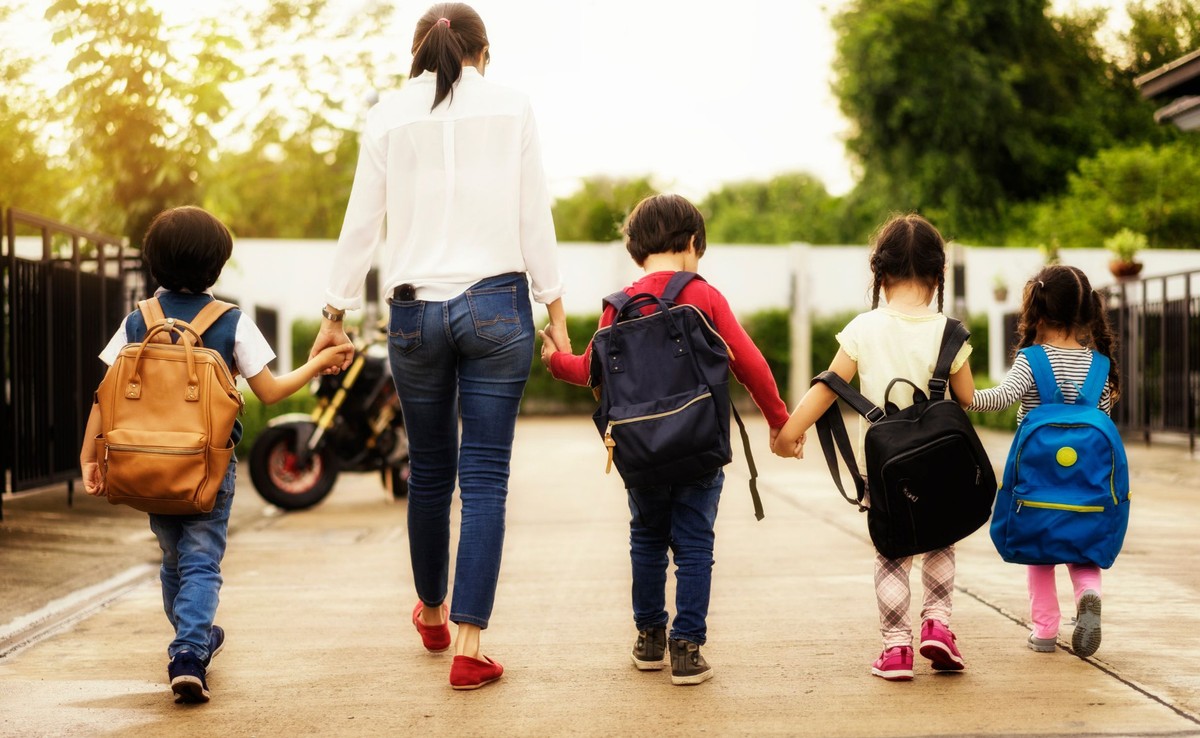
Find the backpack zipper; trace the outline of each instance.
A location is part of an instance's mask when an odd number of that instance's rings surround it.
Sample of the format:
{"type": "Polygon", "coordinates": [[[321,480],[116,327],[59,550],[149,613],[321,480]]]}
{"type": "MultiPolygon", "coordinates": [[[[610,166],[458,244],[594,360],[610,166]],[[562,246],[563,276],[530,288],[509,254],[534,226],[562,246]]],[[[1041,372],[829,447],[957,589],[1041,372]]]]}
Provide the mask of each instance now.
{"type": "Polygon", "coordinates": [[[1019,514],[1023,506],[1028,506],[1034,508],[1060,510],[1074,512],[1085,513],[1104,512],[1105,508],[1103,506],[1083,505],[1078,505],[1063,503],[1055,503],[1034,501],[1018,500],[1017,504],[1016,513],[1019,514]]]}
{"type": "Polygon", "coordinates": [[[611,473],[613,459],[616,443],[612,436],[614,426],[662,418],[681,412],[699,401],[712,397],[711,392],[707,392],[693,398],[682,406],[676,409],[642,416],[617,420],[610,420],[604,435],[604,444],[607,450],[606,474],[611,473]]]}
{"type": "MultiPolygon", "coordinates": [[[[1115,484],[1115,479],[1116,461],[1115,452],[1110,443],[1111,470],[1109,476],[1109,491],[1115,505],[1121,504],[1116,491],[1115,484]]],[[[1044,427],[1075,428],[1091,428],[1092,426],[1084,424],[1047,423],[1044,427]]],[[[1014,482],[1019,475],[1019,471],[1023,447],[1018,451],[1014,466],[1014,482]]]]}

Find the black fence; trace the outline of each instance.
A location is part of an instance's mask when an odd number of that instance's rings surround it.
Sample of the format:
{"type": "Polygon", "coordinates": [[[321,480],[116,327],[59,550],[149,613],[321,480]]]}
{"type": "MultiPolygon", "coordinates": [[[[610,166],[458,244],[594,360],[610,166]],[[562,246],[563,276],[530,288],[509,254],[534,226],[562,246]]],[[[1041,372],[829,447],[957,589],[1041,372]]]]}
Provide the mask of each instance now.
{"type": "Polygon", "coordinates": [[[0,407],[0,494],[66,482],[69,496],[78,477],[79,444],[93,392],[103,376],[105,366],[96,358],[125,314],[146,290],[139,253],[114,236],[92,233],[14,208],[3,213],[4,247],[0,279],[3,285],[2,326],[0,333],[0,376],[3,380],[0,407]]]}
{"type": "MultiPolygon", "coordinates": [[[[1195,451],[1200,393],[1200,270],[1121,281],[1105,290],[1110,321],[1118,337],[1117,361],[1121,374],[1121,397],[1112,412],[1114,420],[1124,433],[1141,435],[1148,444],[1155,432],[1187,435],[1190,451],[1195,451]]],[[[1005,315],[1005,327],[1010,357],[1016,345],[1017,315],[1005,315]]]]}

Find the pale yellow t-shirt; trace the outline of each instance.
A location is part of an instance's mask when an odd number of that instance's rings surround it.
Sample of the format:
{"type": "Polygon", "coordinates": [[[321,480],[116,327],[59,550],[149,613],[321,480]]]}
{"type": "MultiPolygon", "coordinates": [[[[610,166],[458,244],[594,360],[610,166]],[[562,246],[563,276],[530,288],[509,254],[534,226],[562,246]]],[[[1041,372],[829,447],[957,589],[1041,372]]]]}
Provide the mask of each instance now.
{"type": "MultiPolygon", "coordinates": [[[[885,402],[885,390],[893,379],[899,377],[907,379],[927,393],[939,351],[947,319],[940,313],[918,316],[907,315],[886,307],[881,307],[855,317],[836,337],[845,353],[857,362],[860,393],[882,409],[885,402]]],[[[898,381],[887,399],[901,409],[913,405],[912,387],[898,381]]],[[[856,460],[861,474],[867,473],[862,443],[869,422],[860,418],[856,460]]],[[[956,373],[970,357],[971,347],[968,341],[962,347],[952,363],[951,374],[956,373]]]]}

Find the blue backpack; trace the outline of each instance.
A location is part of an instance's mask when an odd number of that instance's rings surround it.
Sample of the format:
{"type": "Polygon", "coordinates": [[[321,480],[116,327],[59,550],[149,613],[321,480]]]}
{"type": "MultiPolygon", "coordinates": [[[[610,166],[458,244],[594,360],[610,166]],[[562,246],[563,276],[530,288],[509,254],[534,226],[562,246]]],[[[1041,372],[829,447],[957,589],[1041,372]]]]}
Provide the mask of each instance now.
{"type": "Polygon", "coordinates": [[[1067,404],[1044,349],[1036,345],[1021,350],[1030,364],[1041,403],[1027,414],[1019,425],[1006,464],[1001,488],[997,496],[990,531],[995,547],[1005,561],[1022,564],[1092,564],[1109,569],[1122,546],[1129,519],[1128,465],[1122,440],[1111,418],[1097,407],[1109,373],[1110,361],[1105,355],[1094,352],[1088,375],[1073,404],[1067,404]]]}

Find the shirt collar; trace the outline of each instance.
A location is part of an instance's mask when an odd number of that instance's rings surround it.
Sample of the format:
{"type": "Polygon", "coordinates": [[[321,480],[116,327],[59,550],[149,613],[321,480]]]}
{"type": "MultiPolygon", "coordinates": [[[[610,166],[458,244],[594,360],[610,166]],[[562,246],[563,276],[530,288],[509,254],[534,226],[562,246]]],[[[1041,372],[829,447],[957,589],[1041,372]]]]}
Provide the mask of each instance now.
{"type": "MultiPolygon", "coordinates": [[[[410,79],[412,83],[426,83],[435,82],[437,77],[436,71],[432,70],[424,70],[421,74],[410,79]]],[[[465,78],[481,78],[482,76],[476,67],[472,66],[464,66],[461,71],[460,82],[465,78]]]]}
{"type": "MultiPolygon", "coordinates": [[[[154,294],[156,298],[166,293],[171,291],[164,287],[160,286],[156,290],[154,294]]],[[[211,287],[200,294],[209,295],[207,296],[213,297],[213,293],[211,287]]],[[[186,291],[177,291],[181,294],[196,294],[186,291]]]]}

